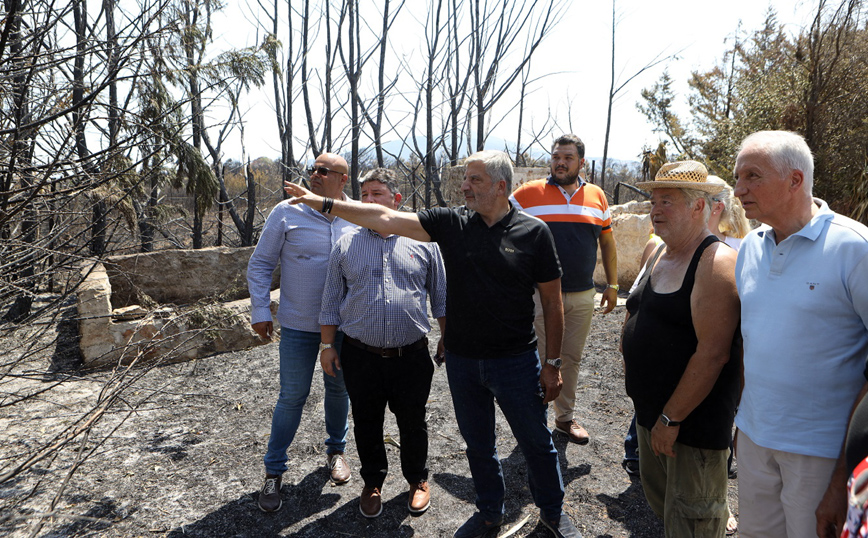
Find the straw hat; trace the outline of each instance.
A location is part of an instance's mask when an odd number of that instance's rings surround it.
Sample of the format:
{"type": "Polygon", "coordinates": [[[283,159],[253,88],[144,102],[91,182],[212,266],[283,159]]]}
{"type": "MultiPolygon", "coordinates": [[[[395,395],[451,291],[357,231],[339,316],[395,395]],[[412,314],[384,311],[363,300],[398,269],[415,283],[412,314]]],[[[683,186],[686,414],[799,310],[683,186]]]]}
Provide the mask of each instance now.
{"type": "Polygon", "coordinates": [[[708,174],[706,167],[698,162],[689,160],[666,163],[659,169],[654,181],[636,183],[638,187],[642,189],[670,188],[689,189],[695,189],[714,194],[718,193],[725,187],[719,184],[707,182],[708,174]]]}

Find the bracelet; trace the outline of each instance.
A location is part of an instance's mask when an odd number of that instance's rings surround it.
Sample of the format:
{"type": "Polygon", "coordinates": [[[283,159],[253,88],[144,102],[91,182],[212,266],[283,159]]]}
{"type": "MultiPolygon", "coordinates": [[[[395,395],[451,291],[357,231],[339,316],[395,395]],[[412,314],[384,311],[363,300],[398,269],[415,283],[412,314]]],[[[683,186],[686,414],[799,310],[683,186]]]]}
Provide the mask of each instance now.
{"type": "Polygon", "coordinates": [[[617,290],[615,291],[619,291],[620,287],[618,284],[607,284],[607,288],[611,288],[617,290]]]}
{"type": "Polygon", "coordinates": [[[321,213],[325,213],[326,214],[330,213],[334,204],[334,199],[328,197],[324,197],[323,200],[323,207],[322,205],[321,213]]]}

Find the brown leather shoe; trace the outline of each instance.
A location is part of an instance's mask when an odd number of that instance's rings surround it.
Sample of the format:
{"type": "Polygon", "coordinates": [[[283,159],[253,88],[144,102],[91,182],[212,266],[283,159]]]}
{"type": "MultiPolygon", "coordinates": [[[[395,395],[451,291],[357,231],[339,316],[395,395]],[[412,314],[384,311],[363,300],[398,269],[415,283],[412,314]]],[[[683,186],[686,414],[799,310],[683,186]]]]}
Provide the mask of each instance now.
{"type": "Polygon", "coordinates": [[[265,481],[258,497],[258,505],[261,510],[265,512],[274,512],[280,509],[282,505],[282,501],[280,493],[282,479],[281,475],[266,475],[265,481]]]}
{"type": "Polygon", "coordinates": [[[574,420],[568,421],[555,421],[555,430],[562,433],[566,434],[569,439],[569,441],[580,445],[588,444],[589,440],[589,436],[588,432],[574,420]]]}
{"type": "Polygon", "coordinates": [[[350,469],[343,456],[343,452],[335,452],[335,453],[327,455],[327,463],[330,473],[330,479],[334,485],[339,485],[347,483],[350,479],[351,474],[350,469]]]}
{"type": "Polygon", "coordinates": [[[381,515],[383,509],[380,489],[375,487],[364,487],[360,496],[359,507],[361,514],[367,518],[375,518],[381,515]]]}
{"type": "Polygon", "coordinates": [[[427,481],[422,481],[416,484],[411,484],[410,487],[408,506],[409,511],[414,514],[420,514],[426,512],[430,505],[430,493],[429,486],[427,481]]]}

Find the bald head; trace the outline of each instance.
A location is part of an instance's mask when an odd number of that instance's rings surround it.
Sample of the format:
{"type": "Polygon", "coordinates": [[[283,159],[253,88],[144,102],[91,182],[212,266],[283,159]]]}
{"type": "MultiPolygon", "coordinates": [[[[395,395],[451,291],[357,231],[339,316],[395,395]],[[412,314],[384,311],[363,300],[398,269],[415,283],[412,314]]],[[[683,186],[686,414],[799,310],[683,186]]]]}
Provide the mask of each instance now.
{"type": "Polygon", "coordinates": [[[322,153],[315,161],[319,165],[322,161],[323,165],[334,171],[339,172],[342,174],[348,174],[349,169],[347,161],[339,155],[334,153],[322,153]]]}
{"type": "Polygon", "coordinates": [[[347,175],[349,170],[347,161],[339,155],[332,153],[322,153],[316,160],[310,178],[311,191],[318,195],[333,198],[340,198],[344,187],[348,179],[347,175]]]}

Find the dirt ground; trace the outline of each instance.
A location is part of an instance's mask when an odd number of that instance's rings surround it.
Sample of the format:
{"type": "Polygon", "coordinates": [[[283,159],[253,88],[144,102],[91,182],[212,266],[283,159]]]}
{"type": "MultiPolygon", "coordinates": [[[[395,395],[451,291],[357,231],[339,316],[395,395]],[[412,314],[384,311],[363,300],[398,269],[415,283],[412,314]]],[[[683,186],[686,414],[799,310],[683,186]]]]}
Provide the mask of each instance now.
{"type": "MultiPolygon", "coordinates": [[[[322,381],[318,369],[298,434],[289,451],[290,468],[283,481],[284,507],[277,513],[265,514],[257,508],[256,500],[263,476],[262,459],[268,439],[271,413],[278,391],[277,344],[151,369],[130,384],[89,437],[61,456],[40,461],[33,470],[0,486],[0,535],[29,536],[40,516],[45,523],[36,535],[55,537],[369,537],[449,537],[474,511],[474,493],[462,442],[453,414],[445,368],[436,369],[428,410],[431,507],[424,515],[411,517],[406,508],[407,485],[401,476],[397,448],[389,446],[390,474],[384,486],[384,513],[377,519],[367,520],[358,513],[358,495],[363,484],[356,474],[347,486],[331,486],[325,466],[322,381]],[[87,454],[58,500],[54,498],[57,488],[75,465],[77,454],[87,454]]],[[[618,336],[625,309],[620,305],[612,314],[595,316],[582,365],[577,416],[592,436],[588,446],[569,445],[563,435],[555,434],[566,491],[566,510],[585,537],[662,537],[662,526],[645,502],[640,481],[629,477],[622,469],[623,439],[633,410],[625,394],[618,336]]],[[[21,459],[23,452],[62,430],[85,411],[98,405],[101,390],[112,381],[113,372],[79,370],[75,348],[75,324],[68,318],[51,329],[58,332],[57,343],[2,377],[1,397],[24,390],[37,395],[25,402],[0,408],[0,475],[21,459]]],[[[550,536],[538,519],[527,485],[525,463],[502,416],[496,432],[507,485],[506,522],[499,536],[538,537],[550,536]]],[[[358,469],[351,426],[347,454],[351,468],[358,469]]],[[[387,414],[386,432],[400,442],[394,420],[387,414]]],[[[23,328],[11,337],[25,343],[35,328],[23,328]]],[[[730,503],[736,514],[736,480],[730,480],[730,503]]]]}

